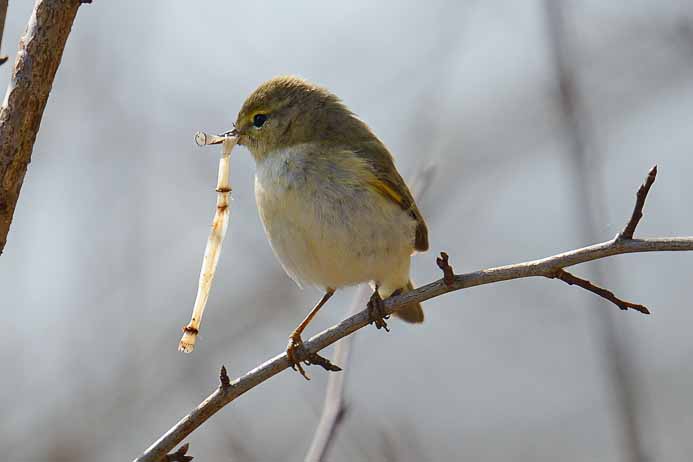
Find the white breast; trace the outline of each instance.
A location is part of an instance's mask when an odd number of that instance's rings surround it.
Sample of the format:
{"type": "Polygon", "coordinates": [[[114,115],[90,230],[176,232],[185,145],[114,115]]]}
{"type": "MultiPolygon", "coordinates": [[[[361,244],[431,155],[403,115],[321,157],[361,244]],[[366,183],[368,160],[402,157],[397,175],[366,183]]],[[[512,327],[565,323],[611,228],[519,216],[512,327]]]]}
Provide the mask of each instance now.
{"type": "Polygon", "coordinates": [[[314,154],[306,154],[306,146],[297,146],[268,155],[257,164],[255,187],[258,210],[271,246],[285,270],[296,282],[334,288],[370,281],[399,288],[408,281],[410,255],[413,249],[415,222],[395,204],[387,200],[369,188],[359,186],[359,182],[340,166],[340,162],[314,154]]]}

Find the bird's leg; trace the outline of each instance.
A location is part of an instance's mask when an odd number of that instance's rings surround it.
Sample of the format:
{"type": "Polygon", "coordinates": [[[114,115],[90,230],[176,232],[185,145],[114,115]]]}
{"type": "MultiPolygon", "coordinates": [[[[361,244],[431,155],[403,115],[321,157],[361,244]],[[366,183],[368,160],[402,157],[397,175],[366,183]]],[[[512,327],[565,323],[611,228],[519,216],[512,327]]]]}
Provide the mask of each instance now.
{"type": "MultiPolygon", "coordinates": [[[[303,342],[301,338],[301,334],[320,309],[331,297],[336,290],[328,288],[325,294],[322,298],[291,334],[289,337],[289,342],[287,346],[286,353],[290,364],[293,369],[298,371],[306,380],[310,380],[301,364],[301,360],[299,358],[299,354],[303,348],[303,342]]],[[[342,370],[338,367],[333,365],[327,359],[320,356],[315,353],[307,355],[303,361],[308,365],[312,364],[316,364],[321,366],[327,370],[334,371],[342,370]]]]}
{"type": "Polygon", "coordinates": [[[388,333],[389,331],[386,321],[384,320],[389,319],[389,315],[384,314],[384,310],[383,301],[379,294],[377,284],[373,292],[367,305],[370,319],[370,324],[374,323],[377,329],[384,328],[388,333]]]}

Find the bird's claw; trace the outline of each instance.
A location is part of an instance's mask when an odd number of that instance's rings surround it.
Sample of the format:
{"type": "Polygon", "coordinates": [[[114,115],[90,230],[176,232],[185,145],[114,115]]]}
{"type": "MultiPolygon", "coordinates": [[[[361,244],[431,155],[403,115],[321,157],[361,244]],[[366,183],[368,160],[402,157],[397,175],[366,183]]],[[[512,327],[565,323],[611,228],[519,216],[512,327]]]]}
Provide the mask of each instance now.
{"type": "Polygon", "coordinates": [[[286,352],[291,368],[296,371],[300,373],[306,380],[310,380],[310,377],[306,374],[304,369],[301,364],[301,361],[298,359],[300,355],[304,350],[304,345],[299,333],[291,333],[293,334],[289,337],[289,341],[287,347],[286,352]]]}
{"type": "Polygon", "coordinates": [[[299,334],[294,333],[289,337],[289,341],[286,352],[291,368],[301,374],[306,380],[310,380],[310,378],[306,373],[301,363],[308,365],[318,365],[328,371],[341,371],[341,368],[331,363],[328,359],[321,356],[316,353],[306,353],[303,342],[299,334]],[[305,360],[300,360],[299,357],[305,357],[305,360]]]}
{"type": "Polygon", "coordinates": [[[385,320],[389,319],[389,315],[385,314],[383,301],[378,292],[377,287],[371,296],[367,305],[370,320],[369,324],[375,324],[376,328],[379,329],[384,328],[388,332],[390,331],[385,320]]]}

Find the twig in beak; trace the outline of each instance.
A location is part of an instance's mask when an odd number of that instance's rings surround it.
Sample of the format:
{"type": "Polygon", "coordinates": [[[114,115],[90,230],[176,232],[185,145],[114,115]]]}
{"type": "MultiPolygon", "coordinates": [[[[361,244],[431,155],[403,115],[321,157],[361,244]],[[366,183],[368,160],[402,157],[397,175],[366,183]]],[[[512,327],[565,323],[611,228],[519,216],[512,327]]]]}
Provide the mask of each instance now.
{"type": "Polygon", "coordinates": [[[219,144],[223,143],[226,140],[231,137],[235,137],[236,133],[236,129],[232,129],[219,135],[208,134],[204,132],[197,132],[195,135],[195,141],[198,146],[205,146],[219,144]]]}
{"type": "Polygon", "coordinates": [[[205,306],[208,299],[222,244],[227,228],[230,213],[229,208],[229,194],[231,190],[229,183],[229,162],[231,152],[237,142],[236,137],[210,135],[199,131],[195,136],[196,143],[201,146],[216,144],[222,144],[222,156],[219,163],[216,209],[209,238],[205,250],[199,281],[197,294],[190,323],[182,329],[184,333],[179,345],[179,350],[188,353],[193,351],[205,306]]]}

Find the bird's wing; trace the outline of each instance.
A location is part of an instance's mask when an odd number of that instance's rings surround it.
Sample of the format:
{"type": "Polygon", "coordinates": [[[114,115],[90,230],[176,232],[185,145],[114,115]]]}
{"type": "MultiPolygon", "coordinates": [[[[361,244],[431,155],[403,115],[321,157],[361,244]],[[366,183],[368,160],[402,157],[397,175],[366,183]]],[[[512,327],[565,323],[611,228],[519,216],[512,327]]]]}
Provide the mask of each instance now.
{"type": "Polygon", "coordinates": [[[426,251],[429,247],[427,226],[406,184],[396,169],[392,156],[384,145],[377,140],[359,144],[359,149],[353,151],[361,158],[366,161],[373,175],[369,180],[369,184],[384,197],[396,203],[414,219],[417,224],[415,234],[415,249],[419,251],[426,251]]]}

